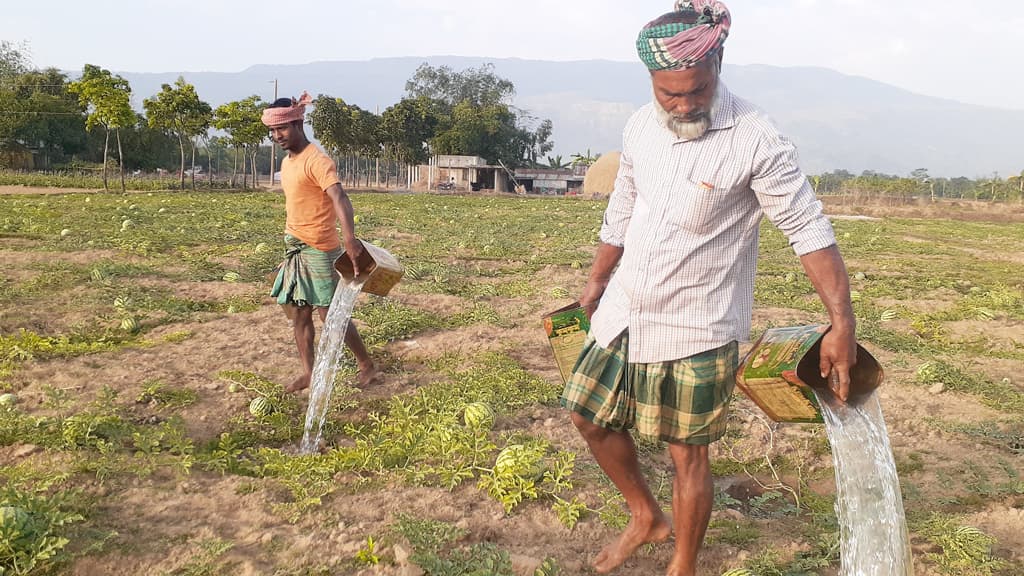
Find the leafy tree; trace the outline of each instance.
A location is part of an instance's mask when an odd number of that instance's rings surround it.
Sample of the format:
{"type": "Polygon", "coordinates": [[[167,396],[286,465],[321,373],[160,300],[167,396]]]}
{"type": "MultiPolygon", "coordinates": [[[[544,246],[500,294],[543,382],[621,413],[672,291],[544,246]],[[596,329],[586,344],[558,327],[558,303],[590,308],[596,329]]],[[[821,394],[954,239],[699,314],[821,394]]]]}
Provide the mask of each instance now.
{"type": "Polygon", "coordinates": [[[572,166],[586,166],[588,167],[596,163],[601,154],[595,155],[592,154],[590,149],[587,149],[586,153],[577,153],[572,155],[572,166]]]}
{"type": "Polygon", "coordinates": [[[159,93],[143,102],[150,126],[166,131],[178,138],[180,157],[180,187],[184,190],[185,164],[184,141],[189,140],[192,146],[192,187],[195,188],[195,146],[192,139],[206,132],[209,128],[212,118],[212,110],[209,104],[199,99],[194,86],[186,82],[183,77],[179,77],[173,85],[163,84],[159,93]]]}
{"type": "Polygon", "coordinates": [[[565,162],[560,154],[553,157],[549,156],[546,158],[548,166],[553,169],[563,169],[570,168],[572,164],[571,162],[565,162]]]}
{"type": "MultiPolygon", "coordinates": [[[[264,105],[258,96],[254,95],[245,99],[228,103],[218,107],[214,113],[214,127],[228,133],[230,145],[243,152],[243,156],[246,160],[243,165],[243,188],[246,184],[246,171],[245,166],[251,166],[255,181],[256,168],[255,157],[258,153],[260,145],[267,137],[268,132],[266,127],[262,124],[261,116],[264,105]]],[[[235,177],[237,173],[237,162],[231,178],[231,185],[234,186],[235,177]]]]}
{"type": "Polygon", "coordinates": [[[540,121],[521,110],[515,109],[509,104],[515,93],[514,83],[495,74],[491,64],[458,72],[445,66],[435,67],[423,63],[405,86],[410,99],[424,98],[434,102],[439,118],[436,135],[429,140],[434,153],[474,155],[482,156],[490,163],[503,162],[511,167],[534,164],[554,147],[551,141],[552,125],[549,120],[540,121]]]}
{"type": "Polygon", "coordinates": [[[450,110],[460,103],[467,102],[474,106],[486,107],[501,104],[509,104],[516,91],[513,82],[495,75],[493,64],[485,64],[476,69],[468,69],[457,73],[447,66],[433,67],[424,62],[416,71],[414,75],[406,84],[406,91],[412,99],[424,97],[441,102],[450,110]]]}
{"type": "Polygon", "coordinates": [[[437,102],[424,95],[414,98],[406,98],[382,112],[380,129],[381,135],[384,144],[398,161],[410,164],[422,163],[427,161],[429,154],[427,144],[435,135],[438,127],[444,118],[438,107],[437,102]]]}
{"type": "Polygon", "coordinates": [[[68,91],[67,76],[54,68],[44,70],[28,71],[14,79],[13,98],[21,120],[15,120],[16,128],[10,136],[13,142],[21,142],[39,148],[43,165],[48,165],[53,161],[60,161],[85,149],[86,141],[84,123],[84,110],[79,104],[76,96],[68,91]]]}
{"type": "Polygon", "coordinates": [[[102,173],[104,188],[108,189],[107,171],[109,142],[111,129],[115,132],[118,148],[119,169],[122,191],[125,191],[124,158],[120,130],[130,126],[136,121],[136,116],[130,105],[131,89],[128,81],[118,75],[113,75],[110,71],[87,63],[80,79],[69,87],[71,92],[77,94],[81,105],[87,109],[86,129],[91,130],[98,126],[103,127],[105,132],[103,155],[103,169],[102,173]]]}

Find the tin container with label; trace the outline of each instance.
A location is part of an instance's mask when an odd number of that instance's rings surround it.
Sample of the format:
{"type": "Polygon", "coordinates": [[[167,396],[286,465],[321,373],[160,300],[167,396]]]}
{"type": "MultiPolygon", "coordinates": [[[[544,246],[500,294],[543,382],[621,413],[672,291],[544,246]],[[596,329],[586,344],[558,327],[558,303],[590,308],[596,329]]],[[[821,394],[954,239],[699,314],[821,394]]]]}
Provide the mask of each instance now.
{"type": "MultiPolygon", "coordinates": [[[[804,326],[769,329],[758,339],[742,361],[736,373],[736,381],[739,388],[773,420],[779,422],[823,423],[816,389],[825,398],[836,401],[826,379],[820,376],[820,351],[822,338],[831,328],[827,325],[804,326]]],[[[865,400],[884,380],[884,371],[875,358],[859,344],[857,350],[857,362],[851,371],[850,393],[847,402],[855,405],[865,400]]]]}

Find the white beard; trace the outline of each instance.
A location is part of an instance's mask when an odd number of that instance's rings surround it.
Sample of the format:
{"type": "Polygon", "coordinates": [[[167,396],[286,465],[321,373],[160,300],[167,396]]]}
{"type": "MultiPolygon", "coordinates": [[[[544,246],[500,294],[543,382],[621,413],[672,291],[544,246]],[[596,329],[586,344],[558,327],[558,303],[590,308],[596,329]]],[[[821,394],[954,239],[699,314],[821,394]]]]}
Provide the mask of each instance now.
{"type": "Polygon", "coordinates": [[[700,138],[710,129],[713,117],[717,109],[719,92],[717,87],[708,111],[703,111],[699,118],[692,120],[685,120],[667,111],[655,100],[654,104],[658,113],[658,117],[662,124],[680,139],[687,140],[695,140],[700,138]]]}

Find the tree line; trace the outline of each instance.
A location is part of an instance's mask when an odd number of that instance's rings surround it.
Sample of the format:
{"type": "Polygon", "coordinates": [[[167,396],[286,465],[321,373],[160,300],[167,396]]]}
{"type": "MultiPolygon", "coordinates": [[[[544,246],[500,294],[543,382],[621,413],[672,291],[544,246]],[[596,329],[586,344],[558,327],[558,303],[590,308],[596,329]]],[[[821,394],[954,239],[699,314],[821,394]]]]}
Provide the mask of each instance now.
{"type": "MultiPolygon", "coordinates": [[[[142,101],[142,114],[131,107],[132,89],[127,79],[90,63],[74,81],[54,68],[39,70],[32,66],[25,46],[0,40],[0,168],[72,168],[98,165],[106,188],[110,169],[116,168],[123,190],[126,171],[157,171],[177,164],[178,187],[184,188],[187,175],[195,188],[196,166],[205,166],[207,179],[230,168],[229,186],[234,187],[241,167],[241,186],[255,185],[258,174],[267,172],[273,147],[268,144],[267,131],[260,121],[262,110],[269,104],[256,95],[214,107],[202,100],[193,85],[181,78],[142,101]]],[[[541,119],[511,105],[516,86],[496,74],[490,65],[460,71],[423,64],[406,83],[404,98],[381,112],[366,110],[332,95],[318,94],[307,120],[320,144],[338,161],[339,171],[352,184],[364,183],[401,181],[403,168],[425,163],[432,154],[479,155],[492,165],[500,162],[513,169],[522,166],[560,168],[595,162],[591,153],[573,155],[571,162],[546,155],[553,149],[551,120],[541,119]]],[[[923,167],[905,177],[865,171],[858,175],[842,169],[810,177],[817,192],[824,195],[879,196],[903,200],[920,197],[1024,202],[1024,174],[975,178],[934,178],[923,167]]]]}
{"type": "MultiPolygon", "coordinates": [[[[96,65],[86,64],[80,76],[73,80],[57,69],[32,69],[24,47],[2,42],[0,46],[0,168],[61,168],[91,162],[100,164],[104,187],[108,187],[108,170],[116,169],[123,190],[126,171],[155,170],[176,164],[181,189],[188,174],[195,188],[196,166],[205,164],[208,178],[230,156],[232,187],[240,166],[243,187],[265,167],[260,158],[268,156],[268,132],[259,119],[268,102],[255,95],[214,107],[201,99],[194,86],[181,77],[142,100],[143,114],[131,108],[132,90],[128,80],[96,65]],[[33,149],[39,160],[25,165],[33,149]]],[[[378,114],[330,95],[319,94],[307,119],[322,147],[339,161],[339,170],[354,179],[374,171],[379,181],[382,160],[385,180],[400,178],[402,167],[425,163],[432,154],[479,155],[491,164],[503,163],[510,168],[538,165],[553,147],[551,120],[539,119],[511,104],[516,89],[511,82],[495,74],[491,65],[460,71],[423,64],[407,83],[405,97],[378,114]]]]}

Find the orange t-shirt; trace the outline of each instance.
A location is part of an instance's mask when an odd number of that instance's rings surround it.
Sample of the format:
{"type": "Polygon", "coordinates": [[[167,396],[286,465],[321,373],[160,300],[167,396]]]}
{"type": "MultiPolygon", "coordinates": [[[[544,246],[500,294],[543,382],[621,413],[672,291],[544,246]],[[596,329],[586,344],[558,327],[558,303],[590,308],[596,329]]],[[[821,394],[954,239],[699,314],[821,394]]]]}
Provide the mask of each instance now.
{"type": "Polygon", "coordinates": [[[281,181],[286,201],[286,232],[318,250],[327,251],[340,247],[340,242],[336,227],[337,216],[332,201],[325,191],[332,186],[340,183],[335,164],[332,159],[310,142],[302,152],[297,155],[288,155],[283,159],[281,169],[281,181]]]}

